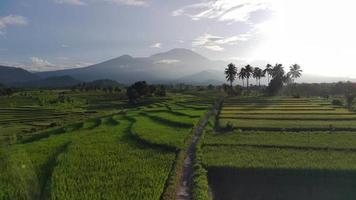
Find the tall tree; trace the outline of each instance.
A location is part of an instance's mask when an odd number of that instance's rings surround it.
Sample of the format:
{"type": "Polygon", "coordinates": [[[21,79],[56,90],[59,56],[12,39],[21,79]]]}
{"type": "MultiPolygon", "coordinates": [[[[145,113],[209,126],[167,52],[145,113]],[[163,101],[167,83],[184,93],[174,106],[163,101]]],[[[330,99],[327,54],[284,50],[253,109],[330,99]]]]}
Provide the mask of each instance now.
{"type": "Polygon", "coordinates": [[[231,82],[230,83],[230,85],[231,91],[233,88],[233,86],[232,85],[236,78],[237,74],[237,70],[236,66],[232,63],[230,63],[225,70],[225,73],[227,81],[231,82]]]}
{"type": "Polygon", "coordinates": [[[254,79],[255,77],[256,85],[257,87],[258,81],[258,72],[259,74],[258,69],[260,68],[257,67],[255,68],[254,69],[252,75],[254,79]]]}
{"type": "Polygon", "coordinates": [[[249,79],[251,76],[253,72],[253,67],[249,65],[246,65],[245,68],[245,75],[247,83],[247,89],[249,86],[249,79]]]}
{"type": "Polygon", "coordinates": [[[238,74],[238,78],[242,80],[243,86],[244,88],[244,80],[246,77],[246,69],[245,68],[241,68],[240,72],[238,74]]]}
{"type": "Polygon", "coordinates": [[[272,79],[269,84],[267,90],[267,91],[269,94],[270,95],[274,95],[278,93],[283,86],[288,80],[289,76],[285,74],[284,68],[283,68],[282,64],[277,64],[272,68],[271,75],[272,79]]]}
{"type": "Polygon", "coordinates": [[[294,80],[301,77],[302,75],[303,70],[301,70],[301,67],[297,64],[295,64],[291,66],[290,69],[289,74],[292,81],[293,83],[294,81],[294,80]]]}
{"type": "Polygon", "coordinates": [[[269,84],[272,70],[272,65],[271,64],[267,64],[265,70],[264,68],[263,72],[267,77],[267,81],[268,79],[267,86],[269,84]]]}
{"type": "Polygon", "coordinates": [[[260,79],[261,81],[261,78],[265,76],[264,70],[260,69],[262,68],[260,68],[258,67],[254,68],[253,72],[253,76],[256,80],[256,86],[258,81],[259,88],[261,86],[260,82],[261,83],[260,79]]]}

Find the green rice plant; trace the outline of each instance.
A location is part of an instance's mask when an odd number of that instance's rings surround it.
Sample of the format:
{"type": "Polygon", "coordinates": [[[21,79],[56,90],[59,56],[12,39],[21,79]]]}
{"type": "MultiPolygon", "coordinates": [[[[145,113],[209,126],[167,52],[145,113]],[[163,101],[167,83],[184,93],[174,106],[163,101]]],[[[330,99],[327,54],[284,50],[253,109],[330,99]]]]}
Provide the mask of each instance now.
{"type": "Polygon", "coordinates": [[[4,194],[2,200],[19,199],[39,199],[46,185],[48,173],[51,171],[53,159],[64,149],[69,142],[69,138],[63,135],[55,137],[48,138],[40,141],[27,144],[20,144],[4,148],[0,155],[0,187],[2,191],[0,193],[4,194]]]}
{"type": "Polygon", "coordinates": [[[218,133],[210,133],[206,135],[204,141],[204,145],[244,145],[277,146],[302,147],[309,148],[307,147],[324,148],[335,148],[348,150],[349,149],[356,149],[356,132],[290,132],[282,132],[250,131],[246,131],[236,130],[233,132],[220,134],[218,133]]]}
{"type": "Polygon", "coordinates": [[[187,128],[191,128],[193,127],[195,122],[196,122],[196,119],[192,119],[192,118],[180,115],[177,115],[173,113],[169,112],[161,112],[157,113],[140,113],[160,123],[165,124],[172,126],[183,127],[187,128]]]}
{"type": "Polygon", "coordinates": [[[92,129],[96,127],[100,126],[101,122],[101,119],[99,118],[95,119],[91,119],[84,122],[83,127],[85,129],[92,129]]]}
{"type": "MultiPolygon", "coordinates": [[[[206,132],[204,131],[196,147],[195,154],[195,158],[193,162],[192,184],[192,189],[193,187],[192,194],[192,199],[195,200],[208,200],[213,198],[209,195],[209,188],[207,175],[207,171],[203,166],[203,158],[202,145],[206,132]]],[[[212,131],[212,126],[209,127],[211,128],[206,128],[210,131],[212,131]]]]}
{"type": "Polygon", "coordinates": [[[346,120],[344,121],[351,120],[356,120],[356,115],[354,114],[347,114],[343,115],[339,114],[307,114],[309,115],[301,114],[276,114],[272,115],[264,114],[251,114],[247,113],[241,114],[229,113],[225,113],[220,115],[221,120],[222,119],[226,118],[239,119],[249,119],[253,120],[257,119],[258,120],[262,119],[285,120],[325,120],[329,121],[346,120]]]}
{"type": "Polygon", "coordinates": [[[133,134],[139,138],[147,142],[152,144],[165,146],[169,148],[184,148],[186,145],[186,141],[191,132],[191,128],[187,128],[174,126],[165,125],[161,123],[157,123],[156,121],[144,116],[135,117],[136,121],[133,125],[132,130],[133,134]]]}
{"type": "Polygon", "coordinates": [[[256,119],[252,120],[244,119],[230,119],[226,118],[220,120],[220,124],[223,128],[225,124],[231,122],[236,129],[266,130],[282,130],[280,131],[287,130],[327,130],[356,130],[356,122],[352,120],[339,120],[335,121],[317,120],[278,120],[256,119]]]}
{"type": "Polygon", "coordinates": [[[203,161],[205,166],[210,167],[215,167],[248,168],[281,169],[303,169],[336,170],[356,170],[356,156],[355,152],[343,151],[307,150],[309,149],[302,150],[278,148],[264,148],[246,147],[224,146],[204,146],[203,151],[203,161]]]}
{"type": "Polygon", "coordinates": [[[128,136],[129,125],[129,121],[122,121],[119,126],[110,126],[93,129],[90,134],[78,140],[74,141],[69,147],[66,152],[60,155],[57,160],[57,164],[53,172],[51,182],[51,199],[59,200],[74,199],[82,200],[89,199],[159,199],[162,193],[176,154],[174,153],[151,148],[148,146],[138,144],[128,136]]]}

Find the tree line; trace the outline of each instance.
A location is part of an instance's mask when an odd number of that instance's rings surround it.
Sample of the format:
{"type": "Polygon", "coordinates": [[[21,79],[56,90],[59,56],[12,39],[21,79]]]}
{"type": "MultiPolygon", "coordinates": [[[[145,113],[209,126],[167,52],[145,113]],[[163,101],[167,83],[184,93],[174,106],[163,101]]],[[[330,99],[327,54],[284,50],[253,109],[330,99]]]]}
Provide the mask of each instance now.
{"type": "Polygon", "coordinates": [[[0,96],[8,96],[12,95],[15,91],[13,89],[6,87],[2,85],[0,85],[0,96]]]}
{"type": "Polygon", "coordinates": [[[247,65],[238,69],[233,63],[229,63],[224,72],[226,80],[230,83],[230,90],[233,94],[233,83],[237,78],[242,80],[242,87],[246,87],[248,89],[250,86],[250,79],[253,78],[256,80],[256,85],[261,86],[261,79],[266,76],[267,80],[267,84],[268,84],[266,92],[270,95],[274,95],[282,88],[284,84],[289,84],[294,83],[295,79],[302,77],[302,72],[301,68],[297,63],[289,67],[289,71],[286,73],[282,64],[277,64],[273,66],[268,63],[264,69],[257,67],[252,67],[251,65],[247,65]],[[244,85],[246,80],[246,86],[244,85]]]}
{"type": "Polygon", "coordinates": [[[166,96],[166,89],[164,85],[150,85],[145,81],[138,81],[133,84],[126,89],[126,94],[128,98],[130,104],[134,104],[138,103],[139,99],[143,97],[161,96],[160,97],[166,96]]]}

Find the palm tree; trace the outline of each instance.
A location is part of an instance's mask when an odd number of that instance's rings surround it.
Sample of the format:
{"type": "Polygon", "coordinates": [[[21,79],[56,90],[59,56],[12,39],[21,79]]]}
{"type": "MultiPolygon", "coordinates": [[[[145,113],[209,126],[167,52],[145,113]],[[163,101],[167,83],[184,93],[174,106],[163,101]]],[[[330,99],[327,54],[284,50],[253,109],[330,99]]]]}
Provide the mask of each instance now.
{"type": "Polygon", "coordinates": [[[267,75],[267,80],[268,78],[267,86],[269,84],[270,80],[270,78],[272,70],[272,65],[271,64],[267,64],[265,70],[264,68],[263,73],[267,75]]]}
{"type": "Polygon", "coordinates": [[[301,77],[302,76],[302,72],[304,72],[300,69],[302,68],[297,64],[295,64],[291,66],[290,69],[289,74],[291,78],[292,82],[294,82],[294,80],[301,77]]]}
{"type": "Polygon", "coordinates": [[[236,66],[232,63],[230,63],[225,70],[225,73],[227,81],[231,82],[230,83],[231,90],[233,89],[232,85],[236,78],[237,73],[237,69],[236,66]]]}
{"type": "Polygon", "coordinates": [[[285,72],[282,64],[278,64],[278,62],[272,69],[270,74],[272,78],[280,77],[281,79],[285,74],[285,72]]]}
{"type": "Polygon", "coordinates": [[[238,74],[238,78],[242,80],[243,86],[244,88],[244,80],[246,77],[246,72],[245,68],[241,68],[240,72],[238,74]]]}
{"type": "Polygon", "coordinates": [[[256,67],[255,69],[254,67],[253,76],[256,80],[256,86],[257,84],[257,80],[258,82],[259,87],[261,86],[260,82],[261,78],[265,76],[264,70],[263,70],[260,68],[256,67]]]}
{"type": "Polygon", "coordinates": [[[249,86],[249,79],[251,76],[253,72],[253,67],[249,65],[246,65],[245,68],[245,77],[247,81],[247,89],[249,86]]]}
{"type": "Polygon", "coordinates": [[[259,68],[258,67],[254,68],[252,75],[254,79],[255,77],[256,82],[256,86],[258,84],[258,80],[259,72],[258,73],[259,68]]]}

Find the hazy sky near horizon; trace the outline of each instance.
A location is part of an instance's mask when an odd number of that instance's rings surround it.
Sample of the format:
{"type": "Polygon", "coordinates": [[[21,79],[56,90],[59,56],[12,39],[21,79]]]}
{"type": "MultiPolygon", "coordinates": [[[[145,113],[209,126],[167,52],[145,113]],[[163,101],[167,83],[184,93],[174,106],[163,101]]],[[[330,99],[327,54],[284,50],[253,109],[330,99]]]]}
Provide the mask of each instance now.
{"type": "Polygon", "coordinates": [[[354,24],[356,2],[348,0],[211,0],[181,0],[177,1],[169,0],[0,0],[0,63],[19,66],[32,70],[51,70],[84,66],[102,61],[125,54],[136,56],[146,56],[175,48],[186,48],[191,49],[211,59],[232,60],[238,64],[243,63],[251,63],[257,66],[267,62],[274,63],[279,62],[287,66],[294,63],[300,64],[306,73],[318,74],[330,76],[344,76],[356,78],[356,28],[354,24]]]}

